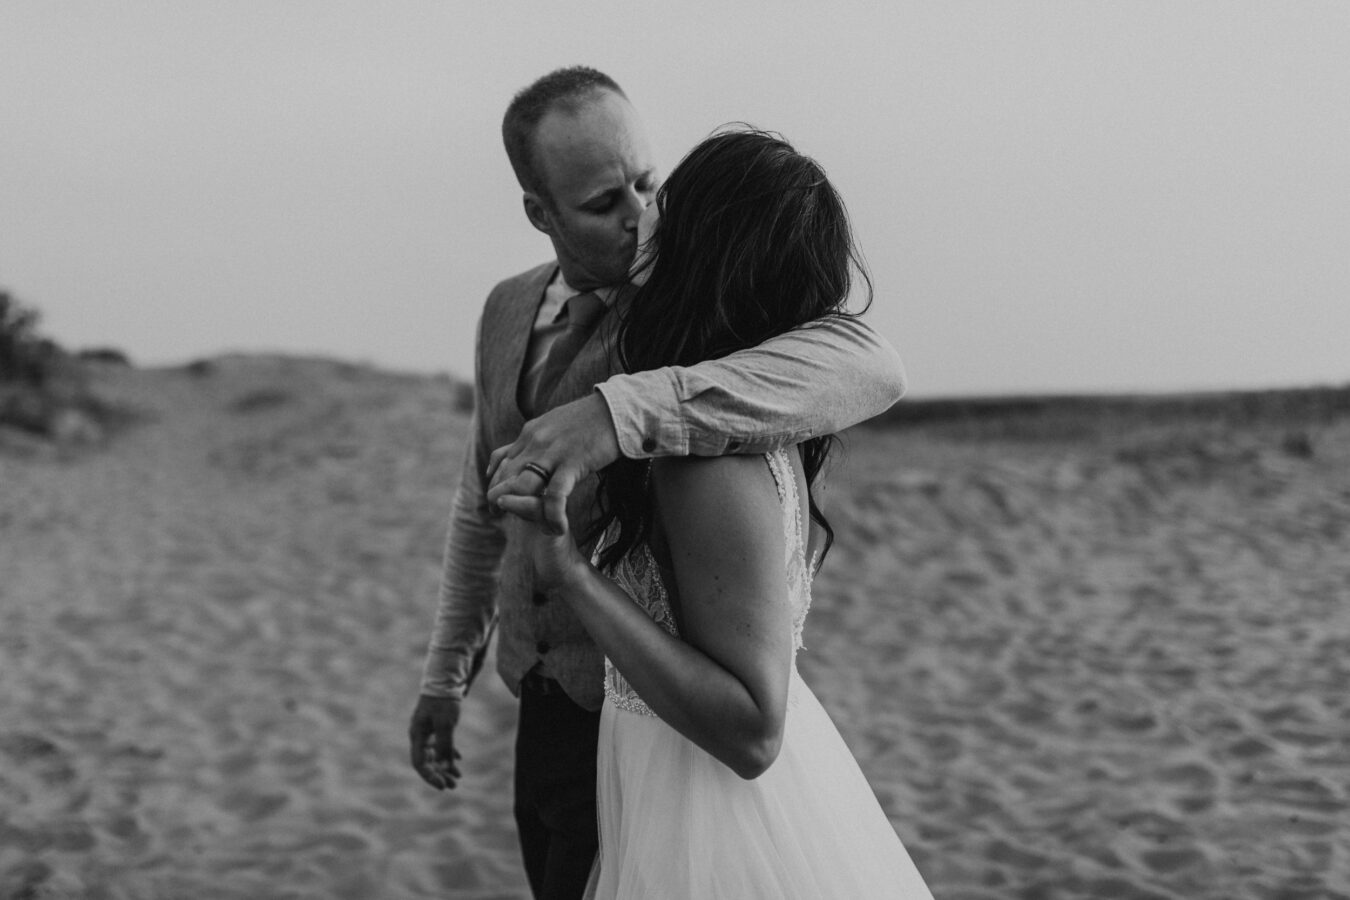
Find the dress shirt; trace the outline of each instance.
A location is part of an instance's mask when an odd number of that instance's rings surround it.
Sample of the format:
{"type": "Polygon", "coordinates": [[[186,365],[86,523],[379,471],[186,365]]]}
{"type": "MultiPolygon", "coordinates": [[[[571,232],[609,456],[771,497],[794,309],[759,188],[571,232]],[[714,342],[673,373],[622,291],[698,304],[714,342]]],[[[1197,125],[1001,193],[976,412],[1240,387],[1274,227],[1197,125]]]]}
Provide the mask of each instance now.
{"type": "MultiPolygon", "coordinates": [[[[522,372],[517,394],[521,409],[528,409],[531,405],[528,399],[536,396],[539,379],[545,369],[549,353],[553,345],[567,328],[568,320],[564,313],[564,308],[568,300],[581,293],[567,283],[559,268],[550,281],[533,324],[527,352],[526,365],[522,372]]],[[[615,288],[599,288],[594,292],[608,308],[612,306],[616,292],[615,288]]]]}

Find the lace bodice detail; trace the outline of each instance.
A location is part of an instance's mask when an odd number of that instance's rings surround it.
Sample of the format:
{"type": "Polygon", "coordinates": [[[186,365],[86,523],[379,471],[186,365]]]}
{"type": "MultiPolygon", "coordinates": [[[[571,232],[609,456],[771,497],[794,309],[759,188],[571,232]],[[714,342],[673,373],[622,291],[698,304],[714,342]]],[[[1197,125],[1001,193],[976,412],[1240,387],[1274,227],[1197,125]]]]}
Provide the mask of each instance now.
{"type": "MultiPolygon", "coordinates": [[[[799,507],[800,499],[796,481],[787,449],[764,455],[776,484],[780,504],[786,553],[786,579],[793,617],[793,652],[803,648],[802,634],[811,599],[811,572],[815,559],[808,565],[799,507]]],[[[636,547],[616,565],[611,577],[659,626],[678,638],[679,633],[670,604],[668,590],[657,562],[649,546],[644,543],[636,547]]],[[[648,716],[655,715],[607,658],[605,668],[605,695],[617,708],[648,716]]]]}

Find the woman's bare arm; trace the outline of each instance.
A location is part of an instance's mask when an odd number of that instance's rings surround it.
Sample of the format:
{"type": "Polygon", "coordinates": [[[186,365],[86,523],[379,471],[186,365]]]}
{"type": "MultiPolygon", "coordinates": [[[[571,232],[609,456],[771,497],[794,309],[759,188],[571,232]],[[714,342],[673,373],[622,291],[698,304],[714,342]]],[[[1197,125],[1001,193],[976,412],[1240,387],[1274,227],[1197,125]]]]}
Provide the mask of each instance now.
{"type": "Polygon", "coordinates": [[[682,640],[669,635],[612,582],[559,543],[571,544],[570,536],[536,535],[536,565],[549,590],[569,602],[595,641],[653,711],[674,728],[745,778],[757,777],[775,760],[783,732],[792,652],[792,622],[786,582],[781,512],[771,473],[761,456],[658,460],[652,466],[658,516],[668,544],[680,604],[682,640]]]}

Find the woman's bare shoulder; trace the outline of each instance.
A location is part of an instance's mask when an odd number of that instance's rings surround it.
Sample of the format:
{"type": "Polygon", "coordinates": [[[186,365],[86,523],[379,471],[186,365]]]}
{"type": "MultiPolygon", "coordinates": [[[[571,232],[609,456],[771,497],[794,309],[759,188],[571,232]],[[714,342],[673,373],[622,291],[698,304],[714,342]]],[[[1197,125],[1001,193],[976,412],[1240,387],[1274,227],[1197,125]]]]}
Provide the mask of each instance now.
{"type": "Polygon", "coordinates": [[[729,529],[743,529],[774,518],[768,514],[779,505],[772,473],[762,455],[735,455],[733,456],[664,458],[654,461],[652,473],[654,494],[660,517],[668,528],[677,532],[699,523],[702,530],[719,533],[729,529]]]}
{"type": "Polygon", "coordinates": [[[653,486],[663,507],[672,501],[683,505],[712,503],[723,508],[733,501],[776,500],[776,491],[771,471],[762,455],[729,455],[717,457],[671,457],[654,460],[652,470],[653,486]]]}

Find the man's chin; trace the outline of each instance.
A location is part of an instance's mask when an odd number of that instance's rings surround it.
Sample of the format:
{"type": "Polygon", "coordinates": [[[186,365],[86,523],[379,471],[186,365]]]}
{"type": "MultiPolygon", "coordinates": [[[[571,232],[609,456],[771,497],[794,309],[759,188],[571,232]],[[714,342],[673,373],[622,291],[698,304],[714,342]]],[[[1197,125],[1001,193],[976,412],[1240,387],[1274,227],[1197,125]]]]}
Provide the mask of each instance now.
{"type": "Polygon", "coordinates": [[[592,290],[623,285],[628,283],[632,258],[631,256],[621,265],[617,262],[609,268],[603,271],[595,269],[585,272],[584,277],[578,280],[583,283],[577,283],[568,278],[568,284],[578,290],[592,290]]]}
{"type": "Polygon", "coordinates": [[[626,267],[623,269],[612,273],[608,273],[602,285],[604,287],[617,287],[629,283],[630,277],[629,269],[626,267]]]}
{"type": "Polygon", "coordinates": [[[634,245],[620,258],[615,261],[615,267],[614,271],[617,275],[617,279],[616,283],[627,283],[634,263],[636,259],[636,245],[634,245]]]}

